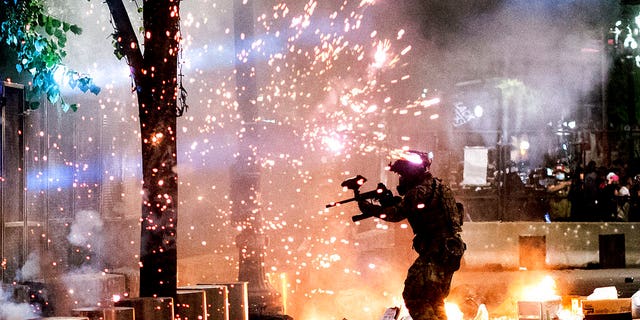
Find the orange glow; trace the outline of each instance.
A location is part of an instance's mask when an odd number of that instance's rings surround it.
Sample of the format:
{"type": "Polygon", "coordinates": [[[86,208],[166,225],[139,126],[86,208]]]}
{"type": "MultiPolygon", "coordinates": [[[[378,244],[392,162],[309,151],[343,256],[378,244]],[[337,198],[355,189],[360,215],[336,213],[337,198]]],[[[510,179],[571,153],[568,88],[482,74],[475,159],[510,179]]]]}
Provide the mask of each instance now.
{"type": "Polygon", "coordinates": [[[151,142],[155,145],[156,145],[162,142],[164,136],[163,133],[154,133],[151,138],[151,142]]]}
{"type": "MultiPolygon", "coordinates": [[[[556,300],[560,301],[561,297],[558,295],[555,281],[551,276],[545,276],[538,284],[525,287],[521,290],[520,301],[532,301],[539,302],[552,301],[556,300]]],[[[561,306],[556,315],[559,320],[575,320],[582,319],[583,317],[581,310],[577,305],[577,301],[572,301],[572,306],[571,310],[566,309],[561,306]]]]}
{"type": "Polygon", "coordinates": [[[445,302],[445,310],[448,320],[462,320],[464,319],[464,315],[459,306],[453,303],[447,302],[445,302]]]}
{"type": "Polygon", "coordinates": [[[561,298],[557,294],[555,280],[550,276],[545,276],[537,285],[529,286],[523,288],[519,300],[524,301],[547,301],[561,298]]]}

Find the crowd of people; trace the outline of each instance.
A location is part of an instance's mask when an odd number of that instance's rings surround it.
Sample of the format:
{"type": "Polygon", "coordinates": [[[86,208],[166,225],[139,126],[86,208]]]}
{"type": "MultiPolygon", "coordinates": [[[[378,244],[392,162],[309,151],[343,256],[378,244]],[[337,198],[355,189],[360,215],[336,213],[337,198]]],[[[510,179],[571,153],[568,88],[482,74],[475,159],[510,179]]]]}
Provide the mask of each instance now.
{"type": "Polygon", "coordinates": [[[640,175],[630,171],[628,167],[616,163],[611,167],[598,167],[595,161],[590,161],[584,168],[578,167],[572,172],[557,167],[554,171],[556,178],[556,182],[545,186],[550,194],[549,209],[549,216],[552,221],[605,221],[636,222],[640,221],[640,175]]]}

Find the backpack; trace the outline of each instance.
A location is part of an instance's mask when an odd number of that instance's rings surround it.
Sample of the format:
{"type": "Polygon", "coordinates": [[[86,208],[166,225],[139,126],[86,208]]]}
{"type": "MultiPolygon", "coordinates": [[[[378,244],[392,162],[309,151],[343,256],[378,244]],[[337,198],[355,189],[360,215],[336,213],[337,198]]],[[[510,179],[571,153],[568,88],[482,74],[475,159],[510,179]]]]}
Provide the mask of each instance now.
{"type": "Polygon", "coordinates": [[[453,271],[457,271],[460,267],[462,257],[467,247],[459,234],[462,230],[464,211],[464,207],[462,203],[455,201],[452,190],[449,187],[442,184],[441,180],[434,178],[433,186],[432,190],[436,191],[436,183],[438,192],[433,192],[438,194],[441,208],[446,214],[450,228],[453,233],[453,235],[445,239],[444,243],[444,247],[442,251],[443,255],[443,262],[453,271]]]}
{"type": "Polygon", "coordinates": [[[441,208],[446,214],[450,228],[455,233],[461,232],[464,218],[464,205],[461,203],[456,201],[454,197],[453,192],[450,187],[442,183],[441,179],[437,178],[433,178],[432,186],[432,190],[434,190],[433,195],[437,194],[439,198],[438,201],[440,204],[441,208]]]}

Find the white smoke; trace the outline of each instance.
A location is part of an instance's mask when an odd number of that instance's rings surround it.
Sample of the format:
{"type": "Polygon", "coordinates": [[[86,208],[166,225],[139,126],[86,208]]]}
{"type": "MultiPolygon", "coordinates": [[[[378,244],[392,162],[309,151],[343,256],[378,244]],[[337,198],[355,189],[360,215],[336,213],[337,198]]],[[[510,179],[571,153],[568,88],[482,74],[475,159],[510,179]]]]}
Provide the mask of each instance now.
{"type": "Polygon", "coordinates": [[[98,305],[104,299],[103,295],[105,288],[105,283],[108,283],[103,279],[109,275],[95,270],[89,265],[84,265],[65,274],[61,278],[65,288],[63,295],[58,297],[58,301],[60,305],[69,308],[73,306],[78,306],[85,307],[98,305]]]}
{"type": "Polygon", "coordinates": [[[84,210],[76,213],[75,219],[70,227],[70,231],[67,238],[72,248],[74,257],[71,263],[77,266],[84,266],[86,265],[99,266],[100,262],[100,255],[102,251],[104,243],[104,238],[103,229],[104,223],[97,211],[84,210]]]}
{"type": "Polygon", "coordinates": [[[0,319],[5,320],[20,320],[32,318],[39,315],[33,312],[32,306],[27,303],[17,303],[12,301],[11,292],[5,292],[2,286],[0,286],[0,319]]]}
{"type": "Polygon", "coordinates": [[[71,230],[67,238],[71,244],[78,246],[87,246],[97,241],[96,236],[100,235],[103,228],[103,222],[100,217],[98,212],[85,210],[76,213],[75,219],[71,226],[71,230]]]}
{"type": "Polygon", "coordinates": [[[63,308],[70,308],[74,306],[95,306],[103,299],[102,295],[105,282],[103,278],[107,276],[101,269],[100,258],[104,244],[104,222],[98,212],[90,210],[83,210],[76,213],[74,221],[71,225],[67,238],[72,248],[74,257],[71,263],[76,267],[66,273],[60,278],[65,289],[63,294],[58,296],[58,304],[63,308]]]}
{"type": "Polygon", "coordinates": [[[17,273],[16,280],[21,281],[30,281],[35,280],[39,278],[41,274],[40,261],[40,256],[35,252],[31,252],[29,255],[27,260],[22,267],[17,273]]]}

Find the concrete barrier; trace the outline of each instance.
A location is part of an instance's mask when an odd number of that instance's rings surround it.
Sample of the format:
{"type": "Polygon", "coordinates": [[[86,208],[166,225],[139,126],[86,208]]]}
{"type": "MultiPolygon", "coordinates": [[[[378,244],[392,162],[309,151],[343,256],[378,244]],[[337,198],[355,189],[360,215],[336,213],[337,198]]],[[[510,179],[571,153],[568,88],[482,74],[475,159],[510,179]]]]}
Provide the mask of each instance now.
{"type": "Polygon", "coordinates": [[[207,320],[229,320],[229,304],[227,286],[223,285],[195,285],[193,286],[186,286],[178,287],[178,290],[203,290],[205,293],[207,320]]]}
{"type": "Polygon", "coordinates": [[[248,282],[228,282],[226,283],[215,283],[212,285],[223,285],[227,287],[228,296],[229,304],[229,319],[234,320],[248,320],[249,318],[248,286],[248,282]]]}
{"type": "MultiPolygon", "coordinates": [[[[578,268],[590,266],[597,267],[600,263],[600,235],[610,235],[615,234],[624,235],[624,252],[626,259],[626,267],[640,266],[640,223],[610,222],[554,222],[550,223],[538,222],[464,222],[462,236],[467,245],[467,250],[464,256],[464,267],[471,268],[485,268],[489,266],[497,266],[509,269],[518,269],[520,265],[520,237],[544,236],[546,245],[545,265],[550,268],[558,268],[571,267],[578,268]]],[[[410,232],[405,232],[410,237],[410,232]]]]}
{"type": "Polygon", "coordinates": [[[129,298],[120,300],[114,303],[116,307],[130,307],[134,309],[136,320],[174,320],[174,302],[172,297],[160,297],[156,298],[148,297],[141,297],[137,298],[129,298]]]}
{"type": "Polygon", "coordinates": [[[77,308],[72,310],[72,315],[86,317],[90,320],[135,320],[135,313],[133,307],[109,307],[105,308],[99,307],[87,307],[83,308],[77,308]]]}
{"type": "Polygon", "coordinates": [[[52,291],[59,292],[55,297],[55,315],[66,315],[70,313],[73,308],[90,307],[99,305],[106,306],[112,306],[112,302],[115,296],[122,296],[126,293],[125,284],[125,277],[122,275],[111,274],[102,272],[90,272],[86,273],[71,273],[55,279],[52,282],[52,291]]]}
{"type": "Polygon", "coordinates": [[[174,312],[174,317],[177,319],[193,320],[202,319],[207,319],[205,291],[203,290],[190,290],[178,289],[176,293],[174,312]]]}

